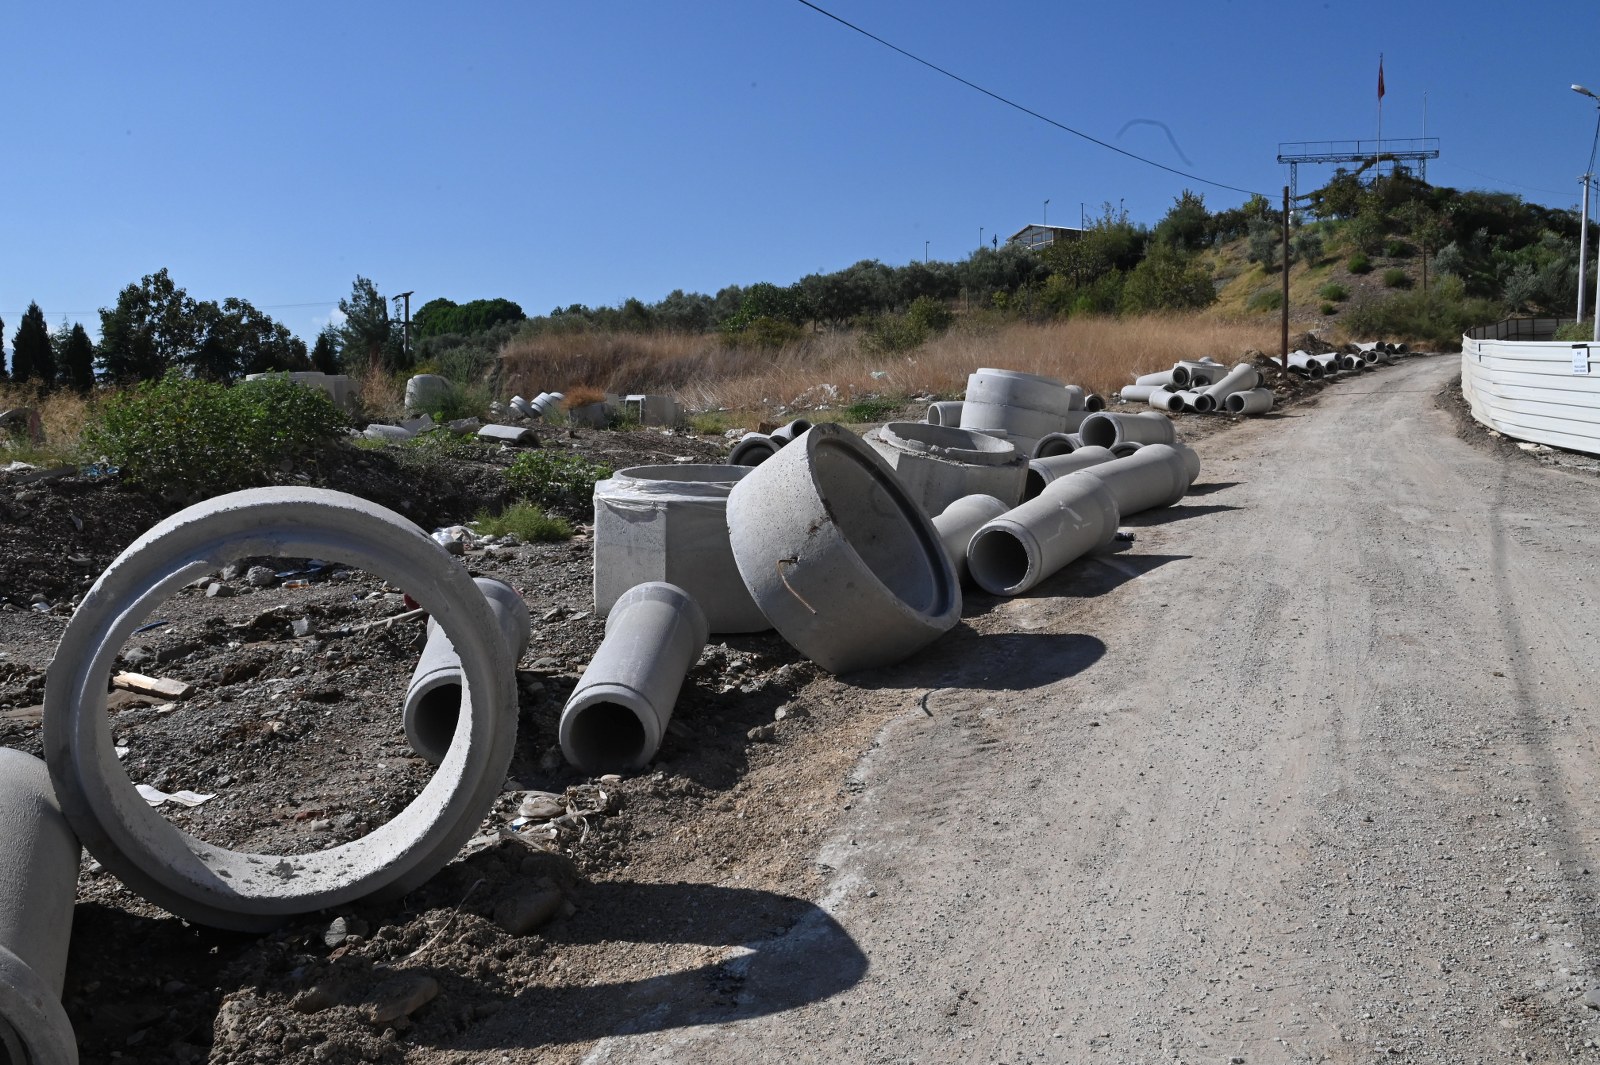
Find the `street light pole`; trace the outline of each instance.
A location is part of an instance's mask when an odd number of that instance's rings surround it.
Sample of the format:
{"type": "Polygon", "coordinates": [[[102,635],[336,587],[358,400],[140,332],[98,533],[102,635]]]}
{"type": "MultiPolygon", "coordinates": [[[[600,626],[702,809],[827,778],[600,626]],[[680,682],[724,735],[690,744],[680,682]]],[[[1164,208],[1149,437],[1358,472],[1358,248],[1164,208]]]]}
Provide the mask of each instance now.
{"type": "Polygon", "coordinates": [[[1578,266],[1578,289],[1577,322],[1581,324],[1585,319],[1587,247],[1587,236],[1590,188],[1593,175],[1587,173],[1579,177],[1583,187],[1580,229],[1580,260],[1578,266]]]}
{"type": "Polygon", "coordinates": [[[1050,201],[1048,198],[1043,201],[1043,225],[1048,226],[1048,205],[1050,201]]]}
{"type": "MultiPolygon", "coordinates": [[[[1600,96],[1580,84],[1571,84],[1572,91],[1595,100],[1597,108],[1596,130],[1592,141],[1589,165],[1583,178],[1584,188],[1582,227],[1580,238],[1580,287],[1578,318],[1579,322],[1583,321],[1586,283],[1584,276],[1586,265],[1587,212],[1590,188],[1595,168],[1596,149],[1600,147],[1600,96]]],[[[1595,323],[1592,340],[1600,344],[1600,268],[1596,272],[1595,323]]]]}
{"type": "Polygon", "coordinates": [[[984,227],[979,226],[979,242],[978,246],[981,250],[983,240],[984,227]]]}
{"type": "Polygon", "coordinates": [[[931,241],[925,240],[924,263],[926,264],[928,260],[928,250],[930,242],[931,241]]]}

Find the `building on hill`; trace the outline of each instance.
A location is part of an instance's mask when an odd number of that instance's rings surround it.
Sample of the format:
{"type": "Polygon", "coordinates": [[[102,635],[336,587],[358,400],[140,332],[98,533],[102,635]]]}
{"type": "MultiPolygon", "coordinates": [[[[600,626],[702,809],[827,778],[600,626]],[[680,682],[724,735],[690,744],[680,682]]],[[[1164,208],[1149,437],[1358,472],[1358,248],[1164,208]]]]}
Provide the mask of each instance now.
{"type": "Polygon", "coordinates": [[[1018,245],[1028,250],[1039,250],[1049,247],[1057,241],[1075,240],[1082,237],[1084,230],[1078,228],[1040,224],[1029,224],[1008,238],[1006,243],[1018,245]]]}

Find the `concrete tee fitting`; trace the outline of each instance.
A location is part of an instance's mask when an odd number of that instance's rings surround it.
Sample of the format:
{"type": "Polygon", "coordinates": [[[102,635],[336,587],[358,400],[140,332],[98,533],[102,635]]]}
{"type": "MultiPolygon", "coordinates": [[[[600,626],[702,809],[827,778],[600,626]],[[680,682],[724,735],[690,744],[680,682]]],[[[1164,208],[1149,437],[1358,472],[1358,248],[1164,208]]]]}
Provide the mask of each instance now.
{"type": "Polygon", "coordinates": [[[48,672],[44,714],[44,744],[52,781],[66,817],[90,853],[137,893],[188,920],[237,931],[269,931],[287,918],[374,896],[396,898],[428,880],[470,839],[500,791],[515,742],[515,673],[490,605],[463,568],[422,530],[388,509],[344,493],[299,487],[275,487],[232,493],[201,502],[162,521],[131,544],[100,576],[68,623],[48,672]],[[115,756],[106,710],[106,679],[125,639],[157,606],[183,585],[247,555],[319,558],[355,566],[406,589],[446,631],[462,663],[467,713],[461,715],[447,755],[421,793],[391,821],[358,840],[313,853],[281,856],[233,852],[184,834],[143,801],[115,756]]]}
{"type": "Polygon", "coordinates": [[[969,575],[966,558],[969,542],[978,529],[1011,509],[1005,502],[991,496],[975,494],[955,500],[940,514],[933,518],[933,524],[960,580],[965,582],[969,575]]]}
{"type": "Polygon", "coordinates": [[[1115,535],[1120,516],[1114,497],[1106,484],[1084,472],[1075,472],[1050,483],[1040,495],[979,528],[968,546],[968,568],[975,583],[995,595],[1015,595],[1027,591],[1052,574],[1089,551],[1108,543],[1115,535]]]}
{"type": "Polygon", "coordinates": [[[1006,441],[971,430],[913,422],[891,422],[868,432],[864,438],[897,474],[904,489],[930,517],[941,513],[956,499],[975,494],[994,496],[1012,506],[1020,500],[1028,460],[1006,441]]]}

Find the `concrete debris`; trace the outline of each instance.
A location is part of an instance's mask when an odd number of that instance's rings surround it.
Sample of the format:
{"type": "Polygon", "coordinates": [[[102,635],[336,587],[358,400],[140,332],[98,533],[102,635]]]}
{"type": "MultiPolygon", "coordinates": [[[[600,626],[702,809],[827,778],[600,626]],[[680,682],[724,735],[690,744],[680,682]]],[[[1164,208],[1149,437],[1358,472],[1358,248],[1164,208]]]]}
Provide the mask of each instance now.
{"type": "Polygon", "coordinates": [[[538,446],[539,441],[532,428],[495,424],[487,424],[478,429],[476,434],[478,439],[518,446],[538,446]]]}

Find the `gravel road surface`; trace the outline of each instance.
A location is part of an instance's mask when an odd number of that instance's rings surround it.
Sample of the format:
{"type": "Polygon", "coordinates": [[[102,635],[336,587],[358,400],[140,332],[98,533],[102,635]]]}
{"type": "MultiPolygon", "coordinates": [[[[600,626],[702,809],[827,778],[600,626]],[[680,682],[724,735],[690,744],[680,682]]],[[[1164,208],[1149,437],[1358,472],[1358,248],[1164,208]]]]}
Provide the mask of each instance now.
{"type": "Polygon", "coordinates": [[[1137,539],[1126,551],[1078,563],[1024,598],[970,604],[965,624],[920,658],[934,657],[948,683],[928,689],[928,662],[868,696],[903,700],[905,707],[856,771],[851,809],[819,851],[828,886],[818,903],[838,924],[803,925],[753,953],[729,1016],[706,1014],[701,1024],[605,1040],[589,1055],[596,1062],[1376,1062],[1600,1061],[1600,1017],[1584,996],[1600,984],[1600,776],[1593,681],[1600,493],[1593,477],[1461,439],[1439,396],[1459,369],[1456,357],[1419,358],[1330,387],[1316,402],[1209,438],[1199,485],[1180,507],[1129,520],[1137,539]],[[865,955],[866,969],[847,988],[799,1006],[767,1011],[762,1001],[795,1003],[797,986],[838,989],[835,967],[865,955]]]}

